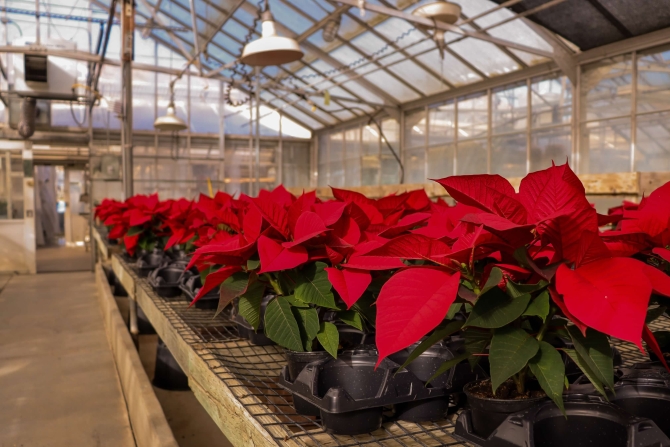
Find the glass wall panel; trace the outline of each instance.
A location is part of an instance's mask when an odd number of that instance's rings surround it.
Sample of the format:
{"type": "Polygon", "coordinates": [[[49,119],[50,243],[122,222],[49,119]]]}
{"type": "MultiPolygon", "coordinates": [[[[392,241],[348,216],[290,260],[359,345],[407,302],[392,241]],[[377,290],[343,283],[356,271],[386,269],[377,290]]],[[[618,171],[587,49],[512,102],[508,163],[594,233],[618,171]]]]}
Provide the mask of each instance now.
{"type": "Polygon", "coordinates": [[[381,140],[381,184],[395,184],[400,183],[400,170],[398,161],[389,148],[390,145],[399,157],[401,156],[400,151],[400,127],[398,121],[390,118],[382,121],[381,125],[383,133],[383,137],[381,140]]]}
{"type": "MultiPolygon", "coordinates": [[[[455,147],[452,143],[451,145],[441,146],[433,146],[428,148],[427,175],[427,179],[438,179],[453,175],[453,173],[455,147]]],[[[426,178],[424,182],[428,181],[426,178]]]]}
{"type": "Polygon", "coordinates": [[[572,85],[566,76],[553,75],[549,77],[532,79],[531,88],[531,105],[532,109],[531,120],[531,126],[535,128],[539,127],[570,123],[572,112],[572,85]]]}
{"type": "Polygon", "coordinates": [[[458,139],[472,138],[486,136],[488,131],[488,97],[485,93],[475,97],[462,99],[458,101],[458,139]]]}
{"type": "Polygon", "coordinates": [[[290,142],[283,142],[282,149],[282,183],[288,187],[308,187],[310,184],[310,147],[309,143],[290,142]]]}
{"type": "Polygon", "coordinates": [[[521,133],[492,138],[491,157],[491,173],[495,174],[499,174],[504,177],[523,177],[527,173],[526,164],[526,160],[527,156],[526,151],[527,146],[526,137],[526,133],[521,133]]]}
{"type": "Polygon", "coordinates": [[[632,59],[630,54],[606,59],[589,65],[583,69],[580,80],[581,86],[581,121],[599,120],[625,115],[631,113],[632,73],[632,59]]]}
{"type": "Polygon", "coordinates": [[[412,148],[421,146],[424,147],[426,140],[426,112],[424,108],[415,112],[405,115],[405,148],[412,148]]]}
{"type": "Polygon", "coordinates": [[[322,134],[319,136],[318,147],[318,167],[317,182],[318,186],[328,186],[328,174],[329,160],[328,156],[329,134],[322,134]]]}
{"type": "Polygon", "coordinates": [[[640,171],[670,171],[670,112],[643,115],[637,117],[637,127],[636,136],[637,140],[635,158],[635,170],[640,171]]]}
{"type": "Polygon", "coordinates": [[[630,164],[631,158],[631,142],[630,138],[631,122],[630,117],[621,119],[591,122],[582,125],[581,134],[579,166],[582,173],[630,172],[631,168],[630,164]]]}
{"type": "Polygon", "coordinates": [[[231,142],[226,145],[225,154],[225,191],[231,194],[240,193],[250,194],[251,162],[251,151],[249,145],[249,141],[240,140],[231,142]]]}
{"type": "Polygon", "coordinates": [[[360,186],[361,182],[361,156],[360,127],[345,130],[345,140],[346,148],[344,156],[345,170],[345,178],[344,183],[347,187],[354,186],[360,186]]]}
{"type": "Polygon", "coordinates": [[[430,146],[435,145],[442,145],[452,143],[455,137],[455,106],[453,102],[428,109],[429,127],[428,143],[430,146]]]}
{"type": "Polygon", "coordinates": [[[343,159],[344,155],[344,150],[343,133],[339,132],[330,135],[329,158],[329,176],[328,185],[338,187],[345,186],[344,165],[343,159]]]}
{"type": "Polygon", "coordinates": [[[650,52],[645,52],[638,55],[637,66],[637,113],[664,110],[670,109],[670,47],[664,47],[650,52]]]}
{"type": "Polygon", "coordinates": [[[548,168],[552,165],[552,161],[558,165],[570,161],[572,149],[571,144],[571,129],[567,127],[556,128],[533,131],[531,135],[530,164],[530,172],[541,170],[548,168]]]}
{"type": "Polygon", "coordinates": [[[380,181],[381,166],[380,157],[380,136],[378,130],[374,124],[362,127],[362,140],[361,171],[361,185],[378,185],[380,181]]]}
{"type": "Polygon", "coordinates": [[[494,91],[492,95],[492,133],[497,134],[523,130],[527,129],[528,97],[528,90],[525,84],[494,91]]]}
{"type": "Polygon", "coordinates": [[[405,183],[424,183],[426,180],[426,161],[425,157],[426,151],[424,147],[416,149],[410,149],[406,150],[404,158],[405,178],[405,183]]]}
{"type": "Polygon", "coordinates": [[[456,172],[458,175],[467,174],[479,174],[487,172],[487,139],[479,139],[477,140],[463,141],[458,143],[457,152],[457,167],[456,172]]]}

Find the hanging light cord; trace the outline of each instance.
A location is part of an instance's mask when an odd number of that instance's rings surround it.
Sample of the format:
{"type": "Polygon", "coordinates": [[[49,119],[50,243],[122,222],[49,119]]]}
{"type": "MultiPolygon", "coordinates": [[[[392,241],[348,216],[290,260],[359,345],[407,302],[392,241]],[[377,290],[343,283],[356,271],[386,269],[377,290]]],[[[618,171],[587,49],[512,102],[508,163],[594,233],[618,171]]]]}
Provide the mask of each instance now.
{"type": "Polygon", "coordinates": [[[247,103],[251,100],[253,86],[253,82],[249,72],[244,69],[239,61],[244,48],[251,40],[258,23],[261,19],[262,13],[268,9],[269,5],[267,0],[260,0],[257,4],[257,12],[245,38],[240,49],[240,57],[237,58],[235,64],[229,69],[234,73],[231,77],[231,82],[226,83],[226,87],[225,96],[226,104],[232,107],[238,107],[247,103]],[[234,101],[232,98],[232,94],[233,82],[235,75],[239,75],[243,82],[247,84],[249,88],[249,95],[244,99],[240,101],[234,101]]]}

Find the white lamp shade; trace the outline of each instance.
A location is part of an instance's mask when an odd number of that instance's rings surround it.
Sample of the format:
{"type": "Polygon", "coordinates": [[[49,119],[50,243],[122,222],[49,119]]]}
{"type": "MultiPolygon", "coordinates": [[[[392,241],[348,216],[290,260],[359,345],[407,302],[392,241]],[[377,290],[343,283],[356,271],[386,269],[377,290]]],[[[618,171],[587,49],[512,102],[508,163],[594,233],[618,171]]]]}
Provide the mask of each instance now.
{"type": "Polygon", "coordinates": [[[185,130],[187,127],[186,123],[180,118],[176,116],[175,111],[174,105],[170,104],[167,109],[167,115],[157,118],[154,123],[155,128],[160,131],[178,131],[185,130]]]}
{"type": "Polygon", "coordinates": [[[411,13],[414,15],[435,20],[441,22],[452,24],[456,23],[460,17],[461,9],[460,5],[446,1],[437,1],[437,2],[426,4],[418,7],[411,13]]]}
{"type": "Polygon", "coordinates": [[[294,39],[278,36],[275,29],[274,21],[270,20],[265,20],[262,24],[262,37],[246,45],[244,48],[240,61],[245,64],[252,66],[276,66],[296,61],[302,58],[304,54],[300,48],[299,44],[294,39]]]}

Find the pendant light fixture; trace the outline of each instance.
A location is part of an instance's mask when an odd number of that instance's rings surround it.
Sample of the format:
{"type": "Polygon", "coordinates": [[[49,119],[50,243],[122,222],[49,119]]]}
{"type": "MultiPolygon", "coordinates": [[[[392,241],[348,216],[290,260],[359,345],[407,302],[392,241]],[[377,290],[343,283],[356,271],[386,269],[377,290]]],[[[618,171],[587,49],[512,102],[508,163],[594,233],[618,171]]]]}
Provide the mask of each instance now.
{"type": "Polygon", "coordinates": [[[170,101],[167,108],[167,112],[165,116],[160,117],[155,120],[154,124],[155,130],[177,132],[187,129],[187,125],[184,120],[176,116],[174,101],[174,80],[170,84],[170,101]]]}
{"type": "Polygon", "coordinates": [[[268,1],[266,1],[261,17],[262,25],[262,37],[245,45],[240,60],[243,63],[252,66],[277,66],[296,61],[302,58],[304,54],[297,41],[291,38],[283,37],[277,35],[274,19],[269,9],[268,1]]]}
{"type": "Polygon", "coordinates": [[[338,15],[337,17],[329,20],[324,27],[322,33],[322,37],[324,41],[329,43],[334,41],[338,34],[339,29],[341,24],[342,16],[338,15]]]}
{"type": "MultiPolygon", "coordinates": [[[[442,0],[420,6],[413,11],[412,15],[430,19],[435,21],[454,25],[460,17],[461,11],[461,6],[455,3],[442,0]]],[[[444,57],[445,43],[444,34],[444,30],[435,27],[433,38],[437,45],[443,60],[444,57]]],[[[428,29],[428,27],[422,26],[417,27],[423,29],[428,29]]]]}

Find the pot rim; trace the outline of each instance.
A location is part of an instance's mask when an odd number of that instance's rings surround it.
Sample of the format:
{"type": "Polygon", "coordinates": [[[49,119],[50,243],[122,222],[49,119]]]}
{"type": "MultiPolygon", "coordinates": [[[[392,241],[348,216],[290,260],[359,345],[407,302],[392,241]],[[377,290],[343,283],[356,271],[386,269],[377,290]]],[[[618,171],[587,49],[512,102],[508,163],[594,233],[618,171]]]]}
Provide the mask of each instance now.
{"type": "Polygon", "coordinates": [[[476,380],[468,383],[463,387],[463,391],[466,395],[468,399],[477,399],[483,401],[493,402],[497,403],[518,402],[538,402],[544,399],[548,399],[548,396],[544,396],[525,399],[507,399],[489,398],[476,396],[470,393],[469,389],[473,384],[482,382],[490,379],[483,379],[479,380],[476,380]]]}

